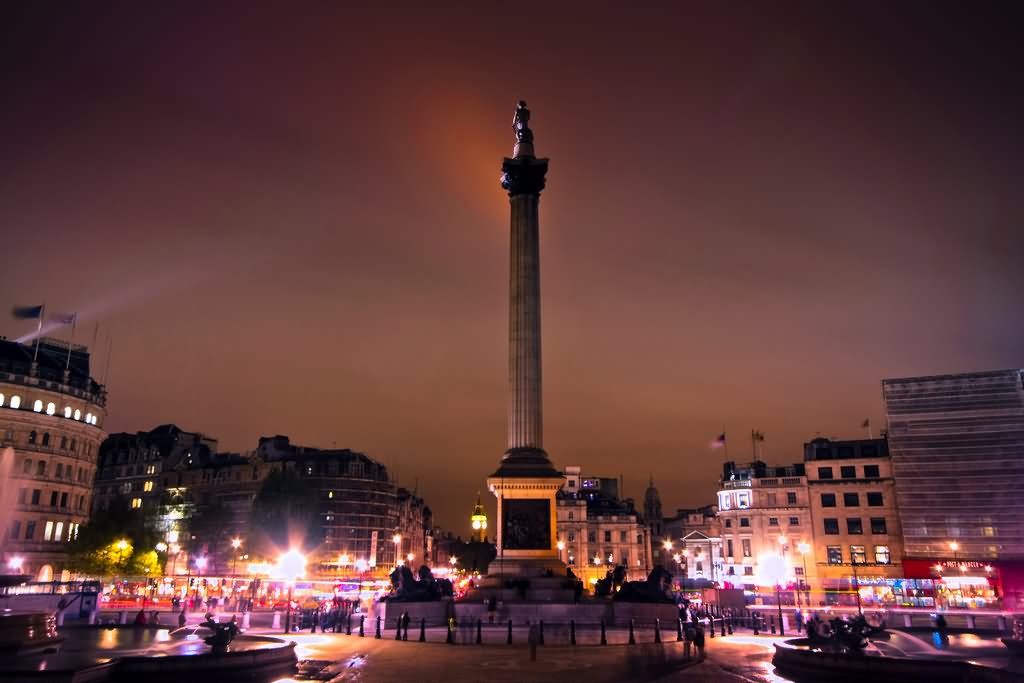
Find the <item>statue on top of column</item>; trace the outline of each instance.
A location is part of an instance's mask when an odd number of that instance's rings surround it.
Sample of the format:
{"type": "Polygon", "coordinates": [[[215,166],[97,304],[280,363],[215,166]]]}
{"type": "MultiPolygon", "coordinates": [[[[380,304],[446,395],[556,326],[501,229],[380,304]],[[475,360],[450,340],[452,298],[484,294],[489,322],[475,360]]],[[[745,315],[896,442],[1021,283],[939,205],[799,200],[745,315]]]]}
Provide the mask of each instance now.
{"type": "Polygon", "coordinates": [[[530,116],[530,112],[525,101],[520,100],[517,107],[514,117],[513,126],[515,132],[517,143],[524,144],[532,144],[533,140],[533,134],[528,125],[530,116]]]}

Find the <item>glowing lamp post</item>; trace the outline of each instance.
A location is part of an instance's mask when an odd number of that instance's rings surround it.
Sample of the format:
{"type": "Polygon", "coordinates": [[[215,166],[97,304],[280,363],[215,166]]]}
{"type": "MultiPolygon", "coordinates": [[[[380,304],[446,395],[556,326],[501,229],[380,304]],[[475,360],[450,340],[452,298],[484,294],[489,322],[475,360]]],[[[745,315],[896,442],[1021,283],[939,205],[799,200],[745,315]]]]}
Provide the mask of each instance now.
{"type": "Polygon", "coordinates": [[[306,563],[306,558],[297,549],[291,549],[279,558],[277,565],[277,574],[286,580],[288,587],[288,591],[285,626],[285,633],[289,633],[291,629],[291,614],[294,584],[296,579],[304,575],[306,563]]]}
{"type": "Polygon", "coordinates": [[[232,599],[235,594],[236,567],[238,556],[238,551],[242,543],[242,539],[236,537],[231,540],[232,554],[232,572],[231,593],[232,599]]]}
{"type": "Polygon", "coordinates": [[[811,548],[809,544],[805,542],[798,543],[798,550],[802,557],[803,567],[803,576],[801,582],[802,584],[806,584],[806,589],[807,595],[805,595],[805,603],[810,607],[810,586],[808,578],[806,556],[810,552],[811,548]]]}
{"type": "Polygon", "coordinates": [[[21,573],[23,567],[24,559],[19,556],[13,556],[8,562],[8,566],[14,573],[19,574],[21,573]]]}
{"type": "Polygon", "coordinates": [[[562,554],[565,549],[565,542],[560,540],[559,540],[556,545],[559,552],[559,559],[562,560],[562,554]]]}

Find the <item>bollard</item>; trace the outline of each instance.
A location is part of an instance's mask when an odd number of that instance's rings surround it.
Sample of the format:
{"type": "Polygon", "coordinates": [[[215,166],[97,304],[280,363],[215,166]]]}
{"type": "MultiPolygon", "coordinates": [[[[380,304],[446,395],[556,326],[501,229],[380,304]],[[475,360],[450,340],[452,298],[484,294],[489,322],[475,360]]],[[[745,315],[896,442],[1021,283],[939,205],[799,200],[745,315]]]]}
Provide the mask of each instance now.
{"type": "Polygon", "coordinates": [[[607,645],[606,630],[606,625],[603,617],[601,620],[601,630],[600,645],[607,645]]]}
{"type": "Polygon", "coordinates": [[[684,638],[683,635],[683,629],[682,620],[680,617],[677,621],[677,642],[682,642],[684,638]]]}
{"type": "Polygon", "coordinates": [[[57,611],[56,618],[56,626],[63,626],[64,622],[64,618],[65,610],[61,609],[57,611]]]}
{"type": "Polygon", "coordinates": [[[408,628],[410,619],[408,612],[405,612],[402,619],[403,629],[403,634],[402,641],[408,641],[408,628]]]}
{"type": "Polygon", "coordinates": [[[726,634],[726,621],[724,618],[721,620],[720,631],[720,636],[725,638],[726,634]]]}
{"type": "Polygon", "coordinates": [[[733,635],[733,628],[732,621],[730,618],[727,623],[728,631],[728,635],[733,635]]]}
{"type": "Polygon", "coordinates": [[[634,620],[635,619],[631,618],[629,624],[629,637],[628,644],[632,645],[636,643],[634,629],[634,620]]]}
{"type": "Polygon", "coordinates": [[[660,627],[660,618],[656,618],[655,623],[654,640],[655,644],[660,644],[662,643],[660,627]]]}
{"type": "Polygon", "coordinates": [[[425,618],[421,618],[420,630],[419,637],[419,642],[426,642],[425,631],[425,618]]]}
{"type": "Polygon", "coordinates": [[[539,620],[539,638],[538,645],[544,645],[544,624],[543,620],[539,620]]]}
{"type": "Polygon", "coordinates": [[[752,620],[753,628],[753,635],[759,635],[759,618],[755,615],[752,620]]]}
{"type": "Polygon", "coordinates": [[[365,635],[364,627],[365,615],[361,614],[360,616],[359,629],[359,634],[358,632],[359,637],[364,637],[365,635]]]}
{"type": "Polygon", "coordinates": [[[575,622],[573,618],[570,622],[570,645],[574,646],[577,644],[576,639],[576,635],[575,622]]]}
{"type": "Polygon", "coordinates": [[[378,615],[376,618],[376,626],[375,639],[381,639],[382,635],[381,630],[381,617],[378,615]]]}
{"type": "Polygon", "coordinates": [[[708,635],[712,640],[715,636],[715,629],[714,620],[709,618],[709,630],[708,635]]]}
{"type": "Polygon", "coordinates": [[[276,631],[277,630],[281,629],[281,615],[279,611],[274,611],[272,621],[272,629],[276,631]]]}
{"type": "Polygon", "coordinates": [[[452,627],[452,619],[448,619],[447,625],[446,644],[455,644],[454,635],[452,627]]]}
{"type": "Polygon", "coordinates": [[[509,618],[507,626],[507,644],[512,645],[512,620],[509,618]]]}
{"type": "Polygon", "coordinates": [[[351,613],[346,615],[346,635],[350,636],[352,632],[351,625],[352,617],[351,613]]]}
{"type": "Polygon", "coordinates": [[[319,608],[312,614],[312,622],[311,633],[316,633],[317,624],[319,621],[319,608]]]}
{"type": "Polygon", "coordinates": [[[482,620],[478,618],[476,633],[476,644],[481,645],[482,643],[482,620]]]}
{"type": "Polygon", "coordinates": [[[242,622],[242,629],[247,630],[251,627],[251,613],[247,611],[243,613],[242,622]]]}
{"type": "Polygon", "coordinates": [[[775,616],[776,615],[772,614],[770,616],[770,631],[773,636],[776,632],[776,629],[775,616]]]}

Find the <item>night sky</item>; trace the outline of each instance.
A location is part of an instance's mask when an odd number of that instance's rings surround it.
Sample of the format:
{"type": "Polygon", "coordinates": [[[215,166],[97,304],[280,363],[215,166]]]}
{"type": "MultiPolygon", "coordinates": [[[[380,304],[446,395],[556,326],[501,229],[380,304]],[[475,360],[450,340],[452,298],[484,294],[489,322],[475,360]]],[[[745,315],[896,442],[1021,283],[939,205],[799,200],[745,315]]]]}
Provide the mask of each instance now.
{"type": "MultiPolygon", "coordinates": [[[[0,16],[3,59],[0,118],[0,308],[46,301],[50,309],[82,313],[76,341],[91,343],[95,320],[100,322],[99,379],[108,336],[112,337],[108,431],[140,431],[167,422],[216,436],[225,450],[251,450],[261,435],[286,434],[302,445],[360,449],[395,469],[403,486],[417,483],[441,524],[465,535],[475,495],[505,449],[508,199],[499,186],[501,158],[512,153],[511,117],[518,98],[529,101],[538,154],[552,159],[541,211],[546,447],[557,465],[581,464],[591,474],[625,477],[626,493],[639,499],[652,473],[668,510],[712,502],[723,453],[706,446],[726,426],[732,459],[750,458],[750,429],[764,431],[766,460],[799,462],[802,443],[817,435],[859,438],[864,417],[882,427],[880,378],[1022,366],[1024,109],[1020,3],[664,3],[465,3],[309,3],[8,3],[0,16]]],[[[14,339],[33,327],[7,318],[0,332],[14,339]]]]}

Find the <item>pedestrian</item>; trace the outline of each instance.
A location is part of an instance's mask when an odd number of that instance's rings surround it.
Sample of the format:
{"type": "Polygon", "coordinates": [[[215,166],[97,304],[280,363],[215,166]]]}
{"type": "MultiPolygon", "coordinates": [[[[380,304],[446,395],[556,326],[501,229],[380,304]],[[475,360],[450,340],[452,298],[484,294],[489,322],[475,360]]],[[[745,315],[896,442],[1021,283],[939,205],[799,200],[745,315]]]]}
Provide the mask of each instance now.
{"type": "Polygon", "coordinates": [[[529,627],[528,634],[528,641],[531,661],[536,661],[537,657],[537,650],[540,639],[540,631],[539,624],[528,621],[527,623],[529,627]]]}
{"type": "Polygon", "coordinates": [[[797,609],[794,615],[796,626],[797,633],[803,631],[803,616],[801,610],[797,609]]]}
{"type": "Polygon", "coordinates": [[[697,653],[697,661],[702,662],[704,661],[705,634],[703,623],[698,623],[696,627],[694,638],[694,643],[697,653]]]}
{"type": "Polygon", "coordinates": [[[133,623],[137,626],[142,625],[146,625],[147,621],[146,615],[144,609],[140,609],[133,623]]]}
{"type": "Polygon", "coordinates": [[[683,654],[685,660],[692,660],[692,646],[695,635],[695,630],[693,624],[688,620],[684,622],[684,645],[683,654]]]}
{"type": "Polygon", "coordinates": [[[150,624],[155,625],[159,625],[159,615],[157,610],[152,610],[150,617],[150,624]]]}

